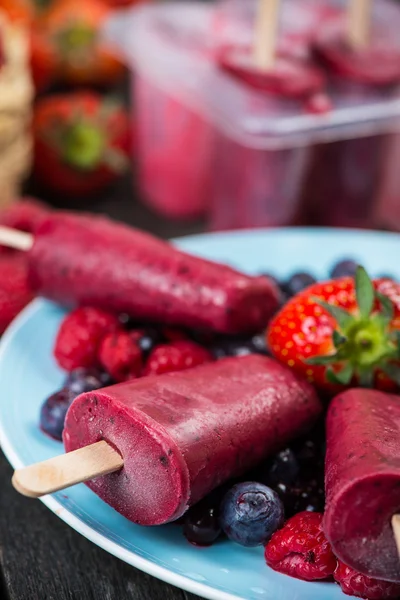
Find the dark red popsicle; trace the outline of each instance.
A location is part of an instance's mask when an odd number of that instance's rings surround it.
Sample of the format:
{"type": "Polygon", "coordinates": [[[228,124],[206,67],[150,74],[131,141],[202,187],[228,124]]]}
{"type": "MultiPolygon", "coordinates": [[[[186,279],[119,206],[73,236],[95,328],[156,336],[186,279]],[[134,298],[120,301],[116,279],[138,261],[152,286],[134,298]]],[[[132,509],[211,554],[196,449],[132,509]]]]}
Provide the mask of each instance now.
{"type": "Polygon", "coordinates": [[[91,305],[145,319],[195,328],[205,328],[228,333],[250,332],[262,329],[278,306],[278,291],[274,283],[266,277],[251,277],[226,266],[183,253],[169,244],[136,229],[101,218],[58,213],[50,216],[42,222],[35,233],[34,244],[28,256],[30,285],[37,293],[66,306],[91,305]]]}
{"type": "Polygon", "coordinates": [[[271,359],[257,355],[229,358],[185,371],[144,378],[81,395],[72,403],[66,418],[63,441],[68,452],[102,440],[106,441],[119,451],[124,460],[123,470],[88,482],[89,487],[120,513],[133,522],[144,525],[157,525],[177,519],[193,504],[226,480],[240,475],[278,448],[310,427],[321,411],[321,405],[311,385],[297,377],[290,369],[271,359]]]}
{"type": "Polygon", "coordinates": [[[336,397],[330,406],[327,419],[327,446],[325,479],[326,501],[324,529],[336,555],[346,564],[360,572],[374,578],[400,582],[400,563],[391,524],[391,517],[400,511],[400,397],[372,390],[352,389],[336,397]]]}

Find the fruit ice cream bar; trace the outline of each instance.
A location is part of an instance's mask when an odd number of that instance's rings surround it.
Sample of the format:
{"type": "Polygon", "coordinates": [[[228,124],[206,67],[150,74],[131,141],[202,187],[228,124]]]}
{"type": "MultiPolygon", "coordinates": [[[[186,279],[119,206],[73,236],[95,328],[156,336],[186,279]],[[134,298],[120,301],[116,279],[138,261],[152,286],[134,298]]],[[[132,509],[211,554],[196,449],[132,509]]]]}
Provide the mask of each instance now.
{"type": "MultiPolygon", "coordinates": [[[[378,197],[387,159],[386,150],[389,138],[385,132],[357,138],[320,144],[315,147],[314,154],[306,187],[307,202],[310,204],[311,220],[317,224],[351,227],[368,227],[374,224],[378,197]]],[[[393,100],[398,96],[398,84],[400,80],[400,46],[398,41],[391,39],[386,29],[374,29],[370,44],[366,49],[354,50],[346,40],[342,21],[328,21],[325,27],[320,32],[314,48],[316,57],[325,68],[329,77],[333,96],[350,107],[383,102],[393,100]]]]}
{"type": "Polygon", "coordinates": [[[144,232],[101,218],[58,213],[50,216],[42,222],[35,233],[33,245],[28,254],[30,284],[37,293],[67,306],[91,305],[145,319],[195,328],[205,328],[228,333],[235,333],[261,330],[278,306],[278,290],[271,280],[264,277],[251,277],[240,273],[229,267],[186,254],[144,232]]]}
{"type": "Polygon", "coordinates": [[[335,553],[344,563],[368,576],[400,583],[400,562],[391,524],[391,517],[400,511],[400,448],[399,441],[400,419],[400,397],[372,390],[352,389],[336,397],[330,406],[327,419],[327,446],[325,479],[326,501],[324,524],[325,533],[335,553]]]}
{"type": "Polygon", "coordinates": [[[255,355],[230,358],[186,371],[145,378],[80,395],[73,403],[66,416],[64,435],[65,450],[69,452],[104,440],[122,455],[124,465],[122,470],[88,481],[88,486],[105,501],[131,521],[144,525],[158,525],[177,519],[192,505],[226,480],[240,475],[278,448],[310,427],[321,411],[321,405],[311,385],[300,379],[289,369],[269,358],[255,355]]]}

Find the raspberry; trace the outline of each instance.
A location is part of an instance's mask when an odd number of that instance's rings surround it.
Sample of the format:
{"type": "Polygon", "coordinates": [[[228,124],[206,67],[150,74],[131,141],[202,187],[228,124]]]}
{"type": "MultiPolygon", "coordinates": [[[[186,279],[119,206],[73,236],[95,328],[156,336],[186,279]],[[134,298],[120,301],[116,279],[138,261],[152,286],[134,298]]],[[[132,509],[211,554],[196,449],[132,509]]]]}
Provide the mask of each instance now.
{"type": "Polygon", "coordinates": [[[337,568],[334,573],[334,577],[341,587],[342,591],[346,594],[371,600],[383,600],[396,599],[400,598],[400,585],[395,583],[388,582],[368,577],[354,570],[338,560],[337,568]]]}
{"type": "Polygon", "coordinates": [[[59,365],[67,371],[71,371],[80,367],[89,368],[98,366],[98,352],[101,341],[107,334],[116,330],[119,328],[119,322],[116,316],[103,310],[92,307],[82,307],[73,311],[65,317],[58,332],[55,344],[54,355],[59,365]]]}
{"type": "Polygon", "coordinates": [[[163,344],[156,347],[150,354],[144,370],[144,375],[159,374],[170,372],[183,370],[203,364],[212,360],[212,355],[203,347],[193,342],[186,340],[179,340],[168,344],[163,344]]]}
{"type": "Polygon", "coordinates": [[[27,264],[26,257],[21,254],[0,256],[0,333],[1,335],[10,323],[25,306],[33,299],[34,295],[27,285],[27,264]]]}
{"type": "Polygon", "coordinates": [[[323,514],[305,511],[297,514],[287,521],[283,528],[277,531],[266,546],[265,551],[265,558],[267,563],[272,569],[296,578],[310,581],[320,579],[325,579],[331,576],[335,570],[337,561],[325,536],[322,529],[322,522],[323,514]]]}
{"type": "Polygon", "coordinates": [[[142,354],[140,349],[128,333],[122,331],[118,331],[107,335],[101,343],[99,350],[99,359],[102,365],[116,382],[120,382],[140,376],[142,368],[142,354]]]}

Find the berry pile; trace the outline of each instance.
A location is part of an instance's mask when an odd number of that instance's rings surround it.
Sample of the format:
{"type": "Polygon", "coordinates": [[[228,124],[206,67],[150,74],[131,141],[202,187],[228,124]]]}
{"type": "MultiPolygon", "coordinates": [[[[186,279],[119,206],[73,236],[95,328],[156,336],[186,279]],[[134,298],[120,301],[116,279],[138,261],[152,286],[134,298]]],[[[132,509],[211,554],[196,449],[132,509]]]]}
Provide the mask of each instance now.
{"type": "MultiPolygon", "coordinates": [[[[214,544],[223,536],[244,546],[265,546],[265,560],[272,569],[306,581],[333,579],[340,585],[344,593],[373,600],[400,598],[400,586],[372,579],[354,571],[336,558],[323,532],[325,431],[322,418],[308,435],[294,442],[242,477],[224,484],[190,509],[179,522],[188,541],[194,545],[207,546],[214,544]]],[[[73,399],[81,393],[101,388],[113,383],[187,369],[210,361],[252,353],[269,354],[264,331],[251,337],[218,335],[208,332],[196,332],[150,324],[138,323],[124,315],[116,316],[92,307],[83,307],[71,312],[64,320],[59,330],[54,350],[54,354],[59,365],[68,372],[63,388],[48,398],[42,406],[40,424],[43,431],[56,439],[61,439],[65,414],[73,399]]],[[[283,303],[316,282],[313,276],[304,272],[298,272],[279,284],[283,303]]],[[[330,274],[333,279],[355,274],[358,264],[347,259],[335,264],[330,274]]]]}

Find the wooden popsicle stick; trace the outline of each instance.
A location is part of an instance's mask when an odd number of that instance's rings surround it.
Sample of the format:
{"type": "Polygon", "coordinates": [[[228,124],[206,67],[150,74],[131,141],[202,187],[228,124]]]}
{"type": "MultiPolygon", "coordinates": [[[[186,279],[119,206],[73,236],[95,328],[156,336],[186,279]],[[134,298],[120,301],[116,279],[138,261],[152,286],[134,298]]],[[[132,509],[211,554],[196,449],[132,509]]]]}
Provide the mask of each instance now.
{"type": "Polygon", "coordinates": [[[367,47],[369,43],[370,36],[371,18],[372,0],[349,0],[348,9],[348,31],[349,41],[352,47],[356,50],[361,50],[367,47]]]}
{"type": "Polygon", "coordinates": [[[121,456],[104,440],[85,447],[15,471],[12,480],[13,487],[23,495],[35,498],[58,491],[82,482],[117,471],[123,467],[124,462],[121,456]]]}
{"type": "Polygon", "coordinates": [[[14,229],[2,226],[0,226],[0,245],[2,245],[13,248],[19,250],[27,251],[31,249],[34,239],[31,234],[14,229]]]}
{"type": "Polygon", "coordinates": [[[280,4],[280,0],[258,0],[258,8],[255,27],[254,50],[254,62],[261,70],[267,70],[273,67],[275,57],[276,41],[278,26],[278,20],[280,4]]]}
{"type": "Polygon", "coordinates": [[[395,514],[392,518],[391,522],[395,539],[398,552],[400,558],[400,516],[399,514],[395,514]]]}

